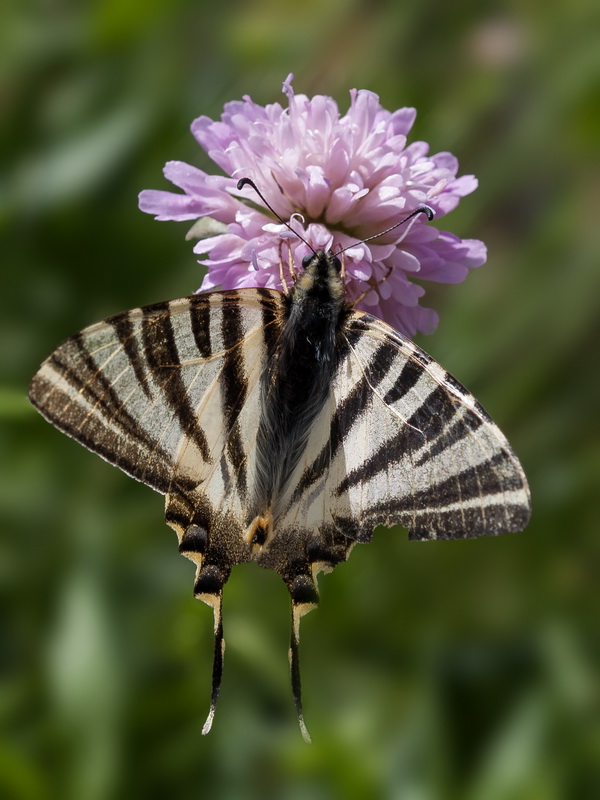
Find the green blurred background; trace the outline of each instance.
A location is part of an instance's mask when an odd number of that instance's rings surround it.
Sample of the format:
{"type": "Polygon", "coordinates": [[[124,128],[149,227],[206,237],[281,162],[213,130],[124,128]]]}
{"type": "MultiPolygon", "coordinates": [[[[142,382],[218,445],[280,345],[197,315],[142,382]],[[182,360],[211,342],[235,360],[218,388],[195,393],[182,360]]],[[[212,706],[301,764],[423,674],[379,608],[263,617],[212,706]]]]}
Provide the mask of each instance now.
{"type": "Polygon", "coordinates": [[[108,0],[93,2],[4,0],[0,30],[2,309],[0,337],[1,502],[0,796],[18,800],[127,798],[369,798],[503,800],[600,797],[599,596],[598,300],[600,295],[600,6],[592,0],[491,2],[258,0],[218,4],[186,0],[108,0]],[[224,102],[248,93],[259,103],[282,101],[281,82],[293,70],[296,92],[331,94],[345,111],[350,87],[373,89],[388,109],[413,104],[419,111],[413,137],[459,156],[462,173],[476,173],[481,187],[442,223],[449,231],[487,241],[490,260],[461,286],[440,287],[429,295],[441,314],[439,330],[418,341],[474,391],[504,429],[522,459],[531,483],[534,513],[527,532],[494,540],[409,545],[403,532],[382,533],[321,581],[321,607],[302,622],[305,713],[315,744],[301,742],[287,681],[288,597],[278,577],[249,564],[235,570],[225,592],[226,657],[223,690],[213,732],[200,737],[209,695],[212,642],[212,612],[192,597],[193,566],[178,555],[175,536],[164,524],[162,499],[53,430],[26,404],[26,384],[38,365],[61,340],[91,322],[129,307],[191,293],[202,276],[181,225],[157,223],[137,210],[137,193],[144,188],[168,188],[160,169],[169,158],[210,166],[189,133],[189,122],[202,113],[218,118],[224,102]]]}

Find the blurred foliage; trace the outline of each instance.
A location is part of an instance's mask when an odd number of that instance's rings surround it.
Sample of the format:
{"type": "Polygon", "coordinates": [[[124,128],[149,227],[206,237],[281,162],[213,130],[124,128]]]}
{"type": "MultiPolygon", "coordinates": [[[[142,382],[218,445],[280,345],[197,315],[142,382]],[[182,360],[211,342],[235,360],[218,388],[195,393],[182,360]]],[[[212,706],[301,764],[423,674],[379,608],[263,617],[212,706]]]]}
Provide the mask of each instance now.
{"type": "Polygon", "coordinates": [[[17,800],[137,798],[355,798],[545,800],[600,797],[598,415],[600,136],[600,6],[592,0],[442,3],[351,0],[259,0],[217,5],[195,0],[4,0],[0,33],[2,308],[0,339],[1,501],[0,588],[3,616],[0,643],[0,796],[17,800]],[[404,535],[380,533],[321,583],[322,607],[303,622],[303,673],[306,716],[315,744],[305,746],[296,727],[287,675],[288,598],[277,576],[247,564],[234,571],[225,595],[227,650],[222,697],[212,734],[199,736],[208,702],[212,648],[211,611],[191,598],[193,566],[178,556],[174,535],[163,526],[161,499],[51,429],[24,400],[29,377],[60,339],[111,312],[195,291],[201,275],[181,226],[159,224],[136,210],[136,195],[142,188],[167,188],[159,170],[169,158],[210,165],[187,131],[194,116],[218,116],[224,102],[248,93],[259,103],[281,100],[280,83],[292,70],[297,92],[332,94],[345,109],[350,87],[372,88],[388,109],[414,104],[419,112],[414,136],[459,156],[463,173],[475,172],[481,186],[447,221],[448,230],[487,241],[490,261],[459,287],[441,286],[433,295],[442,320],[437,334],[419,342],[474,391],[508,434],[530,477],[535,515],[526,533],[492,540],[408,545],[404,535]]]}

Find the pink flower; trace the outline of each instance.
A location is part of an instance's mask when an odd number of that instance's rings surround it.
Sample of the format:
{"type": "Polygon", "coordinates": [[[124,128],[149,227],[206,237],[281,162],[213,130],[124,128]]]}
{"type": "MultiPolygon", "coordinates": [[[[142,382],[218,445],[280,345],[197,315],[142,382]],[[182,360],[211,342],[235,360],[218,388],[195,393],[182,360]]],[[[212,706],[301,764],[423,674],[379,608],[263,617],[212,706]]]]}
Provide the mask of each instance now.
{"type": "Polygon", "coordinates": [[[194,252],[203,255],[207,271],[200,290],[263,286],[281,289],[280,258],[287,264],[289,251],[298,270],[309,248],[268,211],[249,186],[238,191],[235,184],[244,176],[252,179],[281,218],[291,223],[314,248],[337,250],[354,245],[344,252],[348,299],[355,299],[367,292],[358,305],[411,337],[418,331],[429,333],[438,325],[437,313],[419,304],[425,291],[419,281],[457,283],[486,259],[486,247],[479,240],[463,239],[434,228],[422,214],[389,233],[363,244],[360,240],[382,232],[424,203],[432,207],[438,218],[455,208],[460,199],[478,186],[474,176],[456,177],[458,164],[449,152],[429,156],[427,143],[406,141],[417,112],[409,107],[391,113],[380,106],[378,96],[368,90],[350,91],[350,109],[342,117],[334,100],[325,96],[294,95],[290,75],[283,84],[289,107],[276,103],[261,107],[248,98],[226,104],[220,122],[202,116],[191,124],[194,137],[226,175],[210,175],[183,162],[167,162],[163,174],[185,193],[147,190],[140,193],[139,208],[161,220],[195,220],[206,216],[194,252]]]}

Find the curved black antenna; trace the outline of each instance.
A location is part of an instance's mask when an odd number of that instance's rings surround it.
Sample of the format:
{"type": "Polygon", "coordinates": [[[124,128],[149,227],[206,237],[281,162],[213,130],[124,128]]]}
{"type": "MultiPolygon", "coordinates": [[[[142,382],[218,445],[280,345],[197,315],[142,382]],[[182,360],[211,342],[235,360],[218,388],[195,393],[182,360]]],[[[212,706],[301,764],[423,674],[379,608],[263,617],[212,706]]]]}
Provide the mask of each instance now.
{"type": "Polygon", "coordinates": [[[237,189],[240,190],[249,184],[267,207],[281,223],[285,225],[293,234],[306,244],[315,255],[317,253],[305,238],[296,231],[283,219],[280,216],[267,201],[256,185],[251,179],[244,177],[239,180],[237,184],[237,189]]]}
{"type": "Polygon", "coordinates": [[[335,255],[337,256],[349,249],[363,243],[379,237],[404,224],[417,215],[423,213],[427,216],[429,222],[434,219],[435,213],[431,207],[425,204],[422,204],[402,220],[382,231],[378,233],[356,242],[339,251],[335,255]]]}

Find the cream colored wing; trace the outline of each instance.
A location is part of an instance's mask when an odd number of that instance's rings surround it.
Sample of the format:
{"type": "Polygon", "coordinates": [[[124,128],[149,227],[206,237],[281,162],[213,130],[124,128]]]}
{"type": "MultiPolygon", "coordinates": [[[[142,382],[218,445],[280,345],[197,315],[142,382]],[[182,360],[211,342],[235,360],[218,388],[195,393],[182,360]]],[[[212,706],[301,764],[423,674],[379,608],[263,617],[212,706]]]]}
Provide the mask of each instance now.
{"type": "Polygon", "coordinates": [[[341,356],[327,404],[315,425],[304,454],[282,504],[283,512],[279,521],[281,529],[320,526],[321,536],[330,541],[369,541],[375,525],[403,524],[413,539],[472,537],[522,530],[530,516],[530,496],[524,472],[503,434],[473,396],[425,352],[381,321],[361,312],[352,312],[344,326],[341,356]]]}
{"type": "Polygon", "coordinates": [[[278,292],[250,289],[195,296],[135,309],[91,326],[64,342],[42,365],[30,386],[30,400],[52,424],[124,471],[162,493],[190,493],[201,485],[216,508],[234,487],[239,496],[234,499],[238,512],[246,491],[248,460],[254,442],[259,398],[259,378],[264,367],[269,339],[277,336],[281,298],[278,292]]]}

